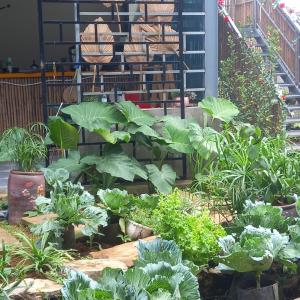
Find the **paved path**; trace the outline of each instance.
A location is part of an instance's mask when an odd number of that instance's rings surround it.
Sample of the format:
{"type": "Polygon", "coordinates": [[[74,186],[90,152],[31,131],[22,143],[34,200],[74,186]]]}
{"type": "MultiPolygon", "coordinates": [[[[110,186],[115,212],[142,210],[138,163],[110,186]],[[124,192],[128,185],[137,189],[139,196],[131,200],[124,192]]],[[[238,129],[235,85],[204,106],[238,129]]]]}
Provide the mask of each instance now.
{"type": "Polygon", "coordinates": [[[7,185],[9,173],[12,168],[13,168],[13,164],[9,163],[0,163],[0,194],[4,194],[7,193],[7,185]]]}

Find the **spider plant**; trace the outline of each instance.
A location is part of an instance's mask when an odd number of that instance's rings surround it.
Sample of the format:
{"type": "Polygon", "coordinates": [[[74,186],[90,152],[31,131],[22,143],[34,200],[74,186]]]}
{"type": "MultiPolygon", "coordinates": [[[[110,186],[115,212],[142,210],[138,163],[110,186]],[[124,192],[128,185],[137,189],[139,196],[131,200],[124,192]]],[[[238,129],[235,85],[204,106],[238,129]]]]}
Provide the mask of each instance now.
{"type": "Polygon", "coordinates": [[[29,172],[36,171],[36,166],[38,162],[46,156],[47,149],[43,137],[40,133],[44,131],[44,132],[48,130],[43,124],[37,123],[27,128],[29,129],[16,127],[8,129],[1,135],[0,140],[0,160],[5,161],[10,161],[16,164],[19,171],[29,172]]]}
{"type": "Polygon", "coordinates": [[[37,273],[46,275],[61,272],[64,264],[67,261],[72,260],[72,257],[68,251],[64,251],[56,249],[54,244],[48,242],[48,234],[44,234],[38,242],[22,233],[16,233],[16,237],[23,243],[23,247],[19,247],[14,250],[14,255],[22,259],[21,264],[26,272],[30,272],[32,271],[37,273]]]}

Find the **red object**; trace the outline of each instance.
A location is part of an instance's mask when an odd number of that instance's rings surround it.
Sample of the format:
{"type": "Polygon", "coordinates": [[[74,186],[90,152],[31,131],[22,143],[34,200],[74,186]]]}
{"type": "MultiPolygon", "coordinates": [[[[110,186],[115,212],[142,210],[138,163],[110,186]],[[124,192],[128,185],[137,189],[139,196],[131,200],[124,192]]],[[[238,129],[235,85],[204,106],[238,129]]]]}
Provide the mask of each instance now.
{"type": "Polygon", "coordinates": [[[279,5],[280,8],[283,9],[285,8],[285,3],[283,2],[282,1],[279,5]]]}
{"type": "Polygon", "coordinates": [[[19,224],[25,212],[35,209],[35,199],[39,196],[45,196],[45,181],[44,176],[42,172],[27,172],[11,171],[9,176],[8,185],[8,210],[9,224],[19,224]]]}
{"type": "Polygon", "coordinates": [[[143,109],[150,108],[151,108],[151,104],[145,103],[139,103],[141,100],[141,94],[137,94],[139,93],[135,94],[125,94],[125,100],[127,101],[131,101],[137,104],[140,108],[145,108],[143,109]]]}
{"type": "Polygon", "coordinates": [[[230,17],[226,15],[224,18],[224,20],[226,23],[230,22],[230,17]]]}
{"type": "Polygon", "coordinates": [[[223,6],[224,6],[225,2],[225,0],[218,0],[218,5],[223,6]]]}
{"type": "Polygon", "coordinates": [[[282,101],[285,101],[286,100],[286,96],[284,95],[282,95],[281,98],[282,101]]]}

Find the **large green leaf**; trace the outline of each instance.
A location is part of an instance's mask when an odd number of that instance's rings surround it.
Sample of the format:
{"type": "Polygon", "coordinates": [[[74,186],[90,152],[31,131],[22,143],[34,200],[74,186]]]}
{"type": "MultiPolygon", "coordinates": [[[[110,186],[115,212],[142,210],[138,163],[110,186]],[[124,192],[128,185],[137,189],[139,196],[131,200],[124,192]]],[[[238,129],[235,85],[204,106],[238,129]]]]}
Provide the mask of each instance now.
{"type": "Polygon", "coordinates": [[[150,137],[159,138],[159,134],[153,129],[150,126],[146,125],[139,126],[133,123],[128,126],[128,132],[132,134],[142,133],[143,134],[148,137],[150,137]]]}
{"type": "Polygon", "coordinates": [[[110,129],[98,129],[93,131],[101,135],[104,139],[106,141],[112,144],[116,144],[119,141],[123,141],[127,143],[130,141],[131,137],[130,133],[123,131],[113,131],[112,133],[110,129]]]}
{"type": "Polygon", "coordinates": [[[117,104],[117,106],[121,112],[122,112],[126,119],[128,123],[133,123],[140,126],[146,125],[148,126],[152,126],[155,122],[156,120],[154,116],[149,113],[142,110],[130,101],[122,101],[117,104]]]}
{"type": "Polygon", "coordinates": [[[133,181],[136,175],[142,175],[144,171],[143,172],[142,166],[140,169],[135,160],[131,158],[124,153],[120,152],[120,153],[111,152],[103,155],[104,156],[94,156],[94,155],[83,157],[82,162],[88,165],[95,165],[98,172],[101,173],[105,173],[109,174],[114,177],[123,179],[129,181],[133,181]]]}
{"type": "Polygon", "coordinates": [[[151,182],[160,193],[167,194],[171,193],[173,185],[174,185],[176,178],[176,173],[170,166],[166,164],[162,166],[161,170],[159,170],[157,166],[153,164],[149,164],[145,166],[148,172],[149,179],[151,182]]]}
{"type": "Polygon", "coordinates": [[[232,254],[225,256],[223,256],[219,257],[218,261],[228,267],[238,272],[262,272],[268,270],[271,266],[273,262],[273,258],[272,254],[268,251],[266,251],[264,255],[259,257],[258,257],[249,256],[249,252],[245,251],[240,250],[242,251],[232,253],[232,254]]]}
{"type": "Polygon", "coordinates": [[[77,105],[72,105],[67,107],[62,110],[63,113],[70,115],[73,121],[80,126],[92,132],[96,130],[103,129],[110,129],[113,124],[123,123],[126,121],[123,116],[116,108],[114,105],[106,104],[98,102],[84,102],[77,105]]]}
{"type": "Polygon", "coordinates": [[[80,173],[86,169],[87,169],[87,165],[80,160],[80,153],[77,151],[69,151],[69,154],[67,158],[62,158],[55,162],[51,164],[48,168],[53,169],[51,170],[63,169],[67,170],[70,173],[80,173]]]}
{"type": "Polygon", "coordinates": [[[61,149],[66,149],[64,150],[72,149],[76,149],[79,141],[79,133],[77,129],[73,126],[66,122],[60,117],[50,117],[49,120],[48,125],[50,133],[50,137],[53,142],[61,149]]]}
{"type": "Polygon", "coordinates": [[[193,148],[203,159],[207,160],[213,153],[217,153],[217,146],[218,132],[217,132],[213,129],[209,127],[202,128],[197,124],[190,124],[189,129],[190,129],[189,134],[189,139],[193,148]]]}
{"type": "Polygon", "coordinates": [[[192,153],[193,150],[189,139],[189,132],[188,125],[186,121],[179,118],[175,118],[173,117],[172,119],[168,119],[167,121],[162,128],[163,134],[169,144],[168,146],[178,152],[188,154],[192,153]]]}
{"type": "Polygon", "coordinates": [[[210,116],[214,119],[218,119],[225,122],[226,123],[228,123],[233,120],[233,118],[239,114],[239,111],[237,107],[231,101],[224,99],[216,98],[209,96],[204,99],[198,104],[200,108],[201,108],[210,116]]]}

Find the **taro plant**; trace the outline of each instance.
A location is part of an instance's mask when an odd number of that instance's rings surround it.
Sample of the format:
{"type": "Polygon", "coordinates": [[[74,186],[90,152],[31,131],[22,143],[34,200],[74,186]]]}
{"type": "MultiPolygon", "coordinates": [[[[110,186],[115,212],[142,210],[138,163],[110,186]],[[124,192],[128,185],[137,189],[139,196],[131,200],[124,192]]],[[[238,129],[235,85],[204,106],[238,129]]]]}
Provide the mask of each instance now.
{"type": "Polygon", "coordinates": [[[225,235],[225,231],[220,225],[216,225],[210,217],[208,212],[200,209],[198,203],[194,203],[192,199],[183,195],[179,190],[175,190],[171,195],[161,195],[157,208],[153,210],[152,222],[154,231],[163,238],[169,240],[174,240],[182,250],[184,258],[192,261],[198,265],[205,265],[217,255],[220,249],[218,243],[218,238],[225,235]]]}
{"type": "Polygon", "coordinates": [[[105,269],[102,274],[100,280],[96,282],[92,280],[82,273],[70,272],[69,277],[62,290],[62,296],[64,300],[84,299],[89,299],[93,300],[100,299],[118,299],[122,300],[131,299],[143,299],[147,300],[154,299],[179,300],[200,300],[198,281],[187,264],[183,264],[181,252],[177,246],[172,242],[164,241],[159,239],[150,242],[145,245],[142,241],[138,243],[139,258],[134,268],[124,271],[113,269],[105,269]]]}
{"type": "Polygon", "coordinates": [[[10,161],[16,164],[19,171],[29,172],[37,170],[37,165],[42,159],[46,157],[47,149],[43,138],[40,133],[42,130],[47,132],[47,128],[43,125],[39,124],[35,124],[28,128],[29,129],[15,127],[15,128],[8,129],[1,135],[0,140],[0,161],[10,161]]]}
{"type": "Polygon", "coordinates": [[[33,233],[40,235],[48,232],[57,239],[63,239],[64,245],[63,243],[64,248],[70,248],[75,246],[75,239],[74,226],[79,225],[84,225],[81,229],[83,234],[90,237],[99,232],[99,226],[103,226],[107,225],[107,211],[95,205],[95,200],[93,196],[83,189],[80,183],[74,184],[68,181],[69,175],[68,171],[61,169],[54,171],[47,169],[45,172],[46,181],[51,185],[53,189],[50,193],[50,198],[46,198],[41,196],[36,199],[36,204],[38,212],[44,214],[54,213],[54,217],[42,224],[34,226],[32,229],[33,233]]]}

